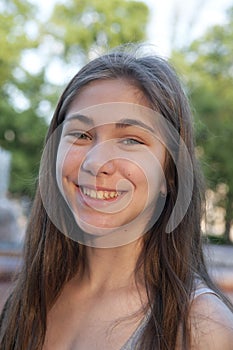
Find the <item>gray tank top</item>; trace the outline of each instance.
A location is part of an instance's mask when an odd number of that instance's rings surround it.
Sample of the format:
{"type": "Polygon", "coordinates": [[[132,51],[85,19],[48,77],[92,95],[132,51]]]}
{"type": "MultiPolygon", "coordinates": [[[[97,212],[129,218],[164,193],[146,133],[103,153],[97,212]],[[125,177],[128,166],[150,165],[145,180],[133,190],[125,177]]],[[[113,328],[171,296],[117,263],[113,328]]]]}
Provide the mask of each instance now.
{"type": "Polygon", "coordinates": [[[150,317],[150,309],[145,316],[143,318],[139,325],[127,341],[120,349],[121,350],[134,350],[136,349],[136,345],[138,341],[142,335],[145,328],[150,317]]]}
{"type": "MultiPolygon", "coordinates": [[[[142,335],[145,328],[150,317],[150,310],[149,310],[139,325],[128,340],[127,341],[120,350],[134,350],[136,349],[136,345],[142,335]]],[[[193,294],[191,300],[192,301],[199,296],[203,294],[213,294],[220,298],[214,291],[208,288],[204,287],[200,287],[196,289],[196,290],[193,294]]]]}

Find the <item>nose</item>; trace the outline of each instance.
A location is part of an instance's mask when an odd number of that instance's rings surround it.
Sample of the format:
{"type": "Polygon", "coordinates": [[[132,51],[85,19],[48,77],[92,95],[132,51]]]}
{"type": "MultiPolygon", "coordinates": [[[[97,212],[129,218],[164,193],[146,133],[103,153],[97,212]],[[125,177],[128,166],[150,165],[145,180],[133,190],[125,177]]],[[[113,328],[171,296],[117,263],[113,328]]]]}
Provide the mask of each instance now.
{"type": "Polygon", "coordinates": [[[82,170],[86,172],[90,173],[94,176],[110,175],[114,173],[115,171],[115,162],[113,158],[113,153],[111,152],[111,148],[109,144],[109,143],[105,144],[101,144],[97,145],[88,152],[82,164],[82,170]]]}

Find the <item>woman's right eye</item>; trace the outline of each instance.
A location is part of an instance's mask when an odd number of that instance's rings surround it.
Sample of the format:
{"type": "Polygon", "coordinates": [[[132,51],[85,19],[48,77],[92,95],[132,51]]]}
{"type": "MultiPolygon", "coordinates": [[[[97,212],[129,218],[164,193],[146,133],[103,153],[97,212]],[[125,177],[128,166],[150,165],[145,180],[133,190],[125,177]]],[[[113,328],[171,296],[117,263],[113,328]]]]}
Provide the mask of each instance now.
{"type": "Polygon", "coordinates": [[[87,140],[91,140],[92,139],[90,135],[86,133],[81,131],[80,132],[78,131],[74,131],[76,132],[72,132],[68,133],[68,136],[70,136],[76,139],[77,140],[83,141],[87,140]]]}
{"type": "Polygon", "coordinates": [[[82,132],[76,132],[72,135],[80,139],[85,139],[90,138],[88,135],[82,132]]]}

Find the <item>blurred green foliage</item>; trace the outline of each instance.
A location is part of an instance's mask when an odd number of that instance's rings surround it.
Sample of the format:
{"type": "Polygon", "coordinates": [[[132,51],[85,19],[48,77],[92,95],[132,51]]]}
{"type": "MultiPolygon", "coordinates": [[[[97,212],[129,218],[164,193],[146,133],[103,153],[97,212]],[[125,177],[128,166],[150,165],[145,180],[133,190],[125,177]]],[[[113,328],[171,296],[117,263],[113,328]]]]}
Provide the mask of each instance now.
{"type": "Polygon", "coordinates": [[[17,0],[2,0],[1,4],[0,19],[0,42],[1,46],[0,55],[0,86],[2,86],[5,82],[9,81],[9,77],[13,78],[13,71],[17,66],[21,53],[22,49],[33,47],[35,44],[35,42],[31,41],[26,34],[24,25],[26,21],[28,21],[34,12],[34,8],[27,1],[17,0]]]}
{"type": "Polygon", "coordinates": [[[95,49],[100,52],[109,47],[130,42],[137,42],[145,39],[149,12],[147,7],[144,3],[136,1],[118,0],[107,1],[97,0],[70,0],[63,4],[57,4],[50,18],[43,22],[43,18],[37,15],[38,9],[26,0],[2,0],[0,6],[0,122],[0,146],[12,152],[12,166],[10,186],[10,192],[14,195],[26,195],[32,198],[35,188],[35,181],[37,177],[42,148],[47,127],[48,115],[54,106],[61,89],[48,80],[47,73],[48,65],[52,66],[56,60],[60,60],[64,68],[64,76],[66,73],[66,64],[77,69],[90,58],[90,51],[95,49]],[[33,72],[31,68],[36,65],[33,59],[36,55],[41,58],[41,67],[33,72]],[[23,62],[25,54],[34,53],[26,68],[23,62]],[[36,29],[33,34],[32,28],[36,29]]]}
{"type": "Polygon", "coordinates": [[[31,196],[34,190],[34,180],[38,167],[41,149],[46,129],[46,121],[42,118],[38,118],[36,111],[37,106],[41,97],[40,92],[40,88],[43,81],[43,75],[35,77],[30,75],[21,64],[22,53],[26,50],[30,50],[38,46],[38,41],[29,37],[26,28],[26,23],[29,23],[34,16],[36,9],[28,2],[24,0],[4,0],[1,2],[0,13],[0,99],[0,146],[12,152],[12,166],[10,186],[10,192],[17,194],[31,196]]]}
{"type": "Polygon", "coordinates": [[[82,53],[84,60],[89,58],[89,54],[92,50],[96,50],[102,52],[108,48],[114,47],[125,43],[134,42],[138,42],[144,40],[146,36],[146,28],[148,21],[149,11],[147,7],[144,3],[139,1],[115,0],[108,1],[98,0],[71,0],[55,6],[53,14],[47,24],[44,28],[46,33],[52,35],[53,39],[57,40],[63,48],[62,54],[62,58],[69,62],[76,62],[78,56],[82,53]]]}
{"type": "Polygon", "coordinates": [[[228,11],[228,22],[223,26],[215,26],[209,29],[205,35],[201,38],[182,51],[173,53],[173,59],[186,81],[194,111],[197,143],[197,152],[201,160],[207,181],[207,186],[217,192],[220,184],[224,184],[226,191],[224,198],[219,201],[218,205],[225,209],[225,241],[230,241],[230,229],[233,223],[233,58],[233,8],[228,11]]]}

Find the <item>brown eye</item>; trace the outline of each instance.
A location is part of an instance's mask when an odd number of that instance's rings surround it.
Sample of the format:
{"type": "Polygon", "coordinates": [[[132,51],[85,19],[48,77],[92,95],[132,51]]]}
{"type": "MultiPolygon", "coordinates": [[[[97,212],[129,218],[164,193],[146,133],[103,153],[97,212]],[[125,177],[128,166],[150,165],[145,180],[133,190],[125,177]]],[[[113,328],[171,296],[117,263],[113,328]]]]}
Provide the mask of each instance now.
{"type": "Polygon", "coordinates": [[[71,136],[72,136],[77,139],[82,140],[91,140],[91,139],[90,135],[87,134],[83,132],[73,132],[68,135],[71,136]]]}

